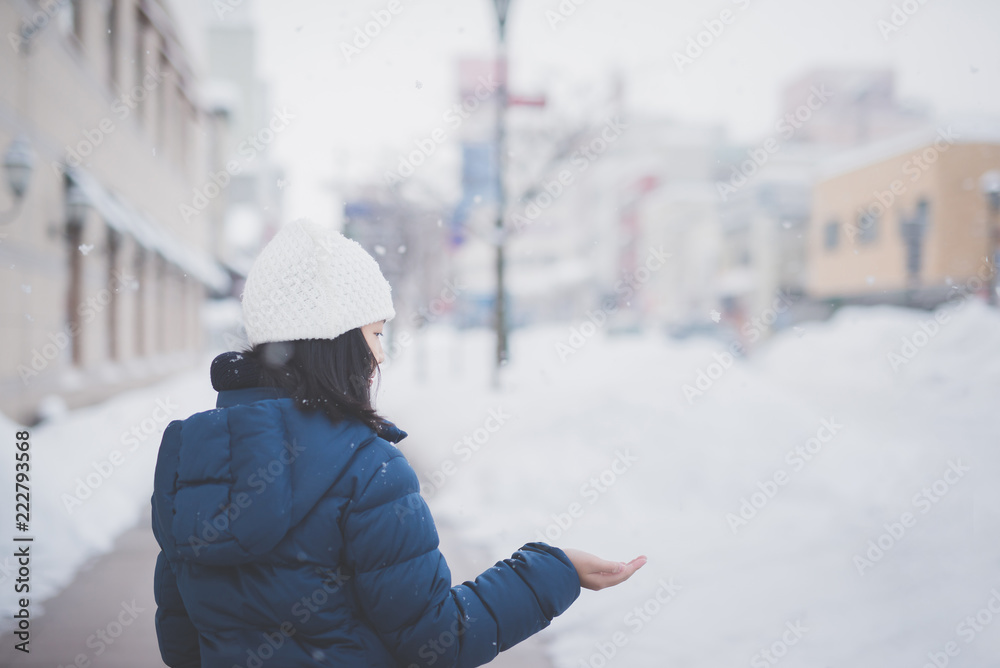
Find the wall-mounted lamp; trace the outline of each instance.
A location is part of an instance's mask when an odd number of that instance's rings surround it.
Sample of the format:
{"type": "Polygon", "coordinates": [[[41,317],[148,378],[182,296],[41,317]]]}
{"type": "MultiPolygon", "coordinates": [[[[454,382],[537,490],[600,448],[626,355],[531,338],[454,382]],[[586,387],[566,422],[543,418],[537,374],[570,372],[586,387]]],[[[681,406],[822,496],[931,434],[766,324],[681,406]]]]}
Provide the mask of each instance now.
{"type": "Polygon", "coordinates": [[[8,186],[14,198],[14,202],[10,209],[0,214],[0,224],[4,224],[14,219],[19,211],[30,182],[34,164],[34,159],[30,144],[24,135],[19,135],[12,140],[3,158],[3,164],[8,186]]]}
{"type": "Polygon", "coordinates": [[[90,208],[90,203],[86,196],[78,184],[71,180],[67,180],[65,205],[66,211],[66,224],[68,228],[82,228],[86,220],[87,214],[90,208]]]}

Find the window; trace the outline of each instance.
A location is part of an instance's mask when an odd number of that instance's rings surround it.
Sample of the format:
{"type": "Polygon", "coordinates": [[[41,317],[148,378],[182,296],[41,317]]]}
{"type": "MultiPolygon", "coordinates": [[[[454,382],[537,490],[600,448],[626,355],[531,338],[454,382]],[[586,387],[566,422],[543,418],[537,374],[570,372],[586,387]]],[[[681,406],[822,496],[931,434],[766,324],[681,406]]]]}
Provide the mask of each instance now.
{"type": "Polygon", "coordinates": [[[857,237],[860,243],[865,244],[870,244],[877,240],[880,217],[870,212],[866,212],[859,215],[857,223],[858,229],[858,233],[857,237]]]}
{"type": "Polygon", "coordinates": [[[83,9],[81,0],[71,0],[70,5],[72,9],[73,23],[73,33],[77,39],[82,45],[83,41],[83,9]]]}
{"type": "Polygon", "coordinates": [[[119,83],[118,76],[119,43],[117,26],[118,0],[108,0],[106,18],[106,38],[108,62],[108,79],[113,89],[119,83]]]}
{"type": "Polygon", "coordinates": [[[836,221],[830,221],[825,225],[824,232],[824,238],[823,245],[826,250],[830,251],[834,250],[839,246],[840,238],[840,224],[836,221]]]}
{"type": "MultiPolygon", "coordinates": [[[[79,249],[83,242],[83,230],[85,221],[67,221],[65,230],[66,248],[68,255],[68,281],[65,304],[67,321],[71,338],[71,362],[73,366],[81,366],[83,362],[82,333],[83,325],[80,306],[83,302],[82,286],[83,280],[83,256],[79,249]]],[[[70,197],[70,188],[77,187],[66,178],[64,196],[68,201],[70,197]]]]}
{"type": "MultiPolygon", "coordinates": [[[[148,34],[151,29],[150,21],[144,12],[140,9],[137,13],[135,32],[135,53],[134,60],[135,66],[133,86],[141,86],[147,64],[147,45],[148,34]]],[[[146,95],[141,99],[137,99],[137,111],[136,116],[140,123],[144,122],[145,103],[146,95]]]]}
{"type": "Polygon", "coordinates": [[[82,9],[80,0],[70,0],[69,2],[57,3],[58,10],[53,15],[55,18],[57,31],[62,37],[67,38],[70,43],[79,46],[82,42],[82,37],[83,29],[81,13],[82,9]]]}
{"type": "Polygon", "coordinates": [[[148,253],[143,247],[137,247],[134,257],[134,270],[137,281],[137,289],[135,295],[135,321],[135,357],[142,357],[147,354],[146,321],[146,315],[148,292],[147,269],[146,269],[148,253]]]}
{"type": "Polygon", "coordinates": [[[119,232],[109,227],[107,231],[107,249],[108,286],[111,287],[107,315],[108,339],[107,337],[109,359],[116,361],[120,359],[119,326],[120,293],[124,286],[119,277],[119,261],[122,236],[119,232]]]}

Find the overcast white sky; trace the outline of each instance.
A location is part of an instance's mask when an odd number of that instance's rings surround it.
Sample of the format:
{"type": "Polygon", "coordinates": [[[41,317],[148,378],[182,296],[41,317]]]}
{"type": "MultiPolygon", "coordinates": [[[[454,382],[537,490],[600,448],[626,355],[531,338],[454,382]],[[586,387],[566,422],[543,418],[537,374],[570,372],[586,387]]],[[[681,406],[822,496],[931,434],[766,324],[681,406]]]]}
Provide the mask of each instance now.
{"type": "MultiPolygon", "coordinates": [[[[1000,113],[1000,1],[979,0],[906,0],[919,8],[902,29],[885,40],[877,25],[903,0],[575,0],[512,0],[509,34],[512,89],[518,92],[546,91],[555,105],[572,105],[588,86],[605,86],[611,71],[625,73],[627,105],[633,110],[661,112],[680,119],[724,123],[735,138],[751,141],[771,131],[776,119],[781,86],[813,66],[893,66],[897,71],[900,97],[927,102],[938,116],[1000,113]],[[684,74],[679,74],[672,55],[726,8],[736,19],[684,74]],[[572,5],[576,12],[553,29],[545,12],[572,5]]],[[[271,83],[274,103],[286,105],[298,115],[295,124],[281,136],[274,149],[289,171],[288,217],[329,218],[338,205],[322,185],[336,179],[381,175],[387,162],[440,125],[443,112],[456,100],[456,59],[463,56],[492,56],[495,38],[495,19],[491,0],[399,0],[403,11],[349,64],[340,48],[390,0],[257,0],[252,9],[260,27],[259,71],[271,83]]]]}

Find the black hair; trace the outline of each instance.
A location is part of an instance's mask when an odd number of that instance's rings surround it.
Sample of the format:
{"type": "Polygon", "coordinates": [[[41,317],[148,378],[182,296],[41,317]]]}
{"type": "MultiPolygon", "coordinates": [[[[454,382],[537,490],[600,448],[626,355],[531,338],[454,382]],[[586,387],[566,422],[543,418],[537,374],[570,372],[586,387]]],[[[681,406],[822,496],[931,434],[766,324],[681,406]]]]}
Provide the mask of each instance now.
{"type": "Polygon", "coordinates": [[[308,412],[321,409],[333,423],[352,417],[380,432],[389,422],[378,414],[372,404],[372,382],[381,378],[377,361],[360,328],[355,328],[333,339],[310,339],[263,343],[251,347],[244,354],[257,362],[261,368],[260,386],[277,388],[288,392],[300,409],[308,412]]]}

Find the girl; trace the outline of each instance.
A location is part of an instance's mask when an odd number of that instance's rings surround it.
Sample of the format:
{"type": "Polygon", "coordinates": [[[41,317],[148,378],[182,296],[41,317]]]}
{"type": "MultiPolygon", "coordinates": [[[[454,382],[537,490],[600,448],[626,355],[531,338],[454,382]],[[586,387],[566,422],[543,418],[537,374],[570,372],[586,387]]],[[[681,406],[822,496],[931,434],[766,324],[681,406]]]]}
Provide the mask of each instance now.
{"type": "Polygon", "coordinates": [[[250,350],[221,355],[212,363],[212,385],[219,392],[216,408],[170,424],[163,435],[155,471],[152,529],[161,548],[155,571],[156,627],[163,661],[173,668],[352,666],[362,667],[479,666],[545,627],[577,598],[581,587],[597,590],[623,582],[645,563],[645,556],[626,563],[607,561],[581,551],[529,543],[470,582],[452,587],[449,568],[438,550],[438,535],[413,470],[396,445],[406,434],[378,414],[372,406],[371,387],[384,356],[379,339],[384,323],[394,316],[389,286],[374,260],[358,244],[306,220],[286,225],[263,250],[249,274],[241,301],[250,350]]]}

